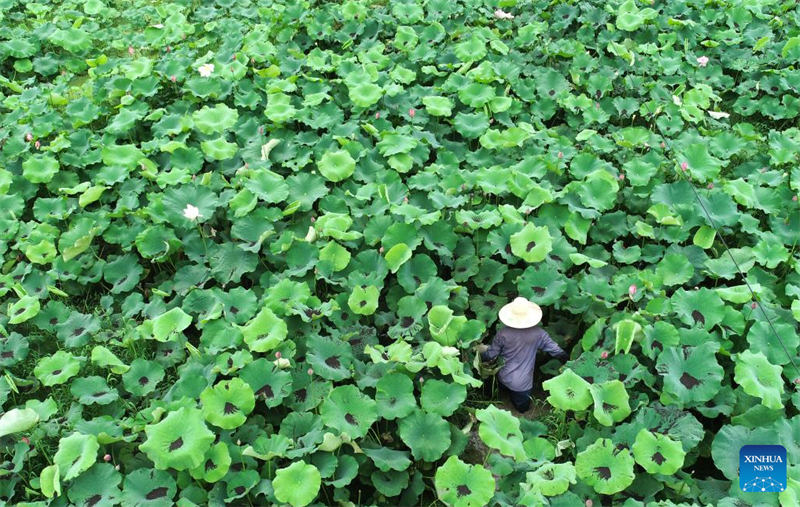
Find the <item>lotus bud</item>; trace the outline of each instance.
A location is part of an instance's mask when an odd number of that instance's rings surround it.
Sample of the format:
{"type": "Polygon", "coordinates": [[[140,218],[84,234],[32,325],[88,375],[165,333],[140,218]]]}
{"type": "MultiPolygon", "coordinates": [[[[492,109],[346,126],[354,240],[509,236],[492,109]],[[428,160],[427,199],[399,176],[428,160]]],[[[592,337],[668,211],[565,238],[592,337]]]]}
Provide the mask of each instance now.
{"type": "Polygon", "coordinates": [[[494,118],[490,118],[489,120],[489,124],[493,124],[494,122],[494,118]]]}
{"type": "Polygon", "coordinates": [[[232,60],[236,60],[236,55],[235,52],[232,56],[232,60]]]}
{"type": "Polygon", "coordinates": [[[624,173],[620,173],[618,177],[620,181],[625,179],[625,177],[624,173]]]}
{"type": "Polygon", "coordinates": [[[382,245],[379,249],[379,253],[382,254],[384,253],[384,248],[382,245]]]}
{"type": "Polygon", "coordinates": [[[119,471],[120,470],[120,466],[118,463],[115,467],[115,470],[119,471]]]}
{"type": "Polygon", "coordinates": [[[601,354],[601,358],[603,359],[607,359],[608,355],[608,352],[606,351],[602,351],[601,354]]]}
{"type": "Polygon", "coordinates": [[[168,52],[171,52],[171,46],[168,45],[166,48],[167,53],[168,52]]]}
{"type": "Polygon", "coordinates": [[[129,55],[133,56],[135,51],[133,47],[134,46],[129,46],[128,51],[129,55]]]}
{"type": "Polygon", "coordinates": [[[751,305],[751,309],[755,309],[757,307],[757,303],[756,302],[752,302],[751,305]]]}
{"type": "Polygon", "coordinates": [[[799,196],[795,195],[792,198],[793,203],[798,201],[798,197],[799,196]]]}
{"type": "Polygon", "coordinates": [[[442,354],[447,356],[451,356],[454,357],[459,355],[459,350],[455,347],[449,346],[446,346],[442,347],[442,354]]]}
{"type": "Polygon", "coordinates": [[[25,140],[28,142],[32,141],[32,134],[30,132],[25,135],[25,140]]]}
{"type": "Polygon", "coordinates": [[[37,150],[40,149],[41,145],[41,144],[38,140],[36,141],[35,141],[34,145],[37,150]]]}
{"type": "Polygon", "coordinates": [[[408,203],[408,197],[406,196],[404,196],[403,201],[404,203],[408,203]]]}
{"type": "Polygon", "coordinates": [[[112,458],[110,454],[105,454],[103,458],[104,461],[107,462],[111,461],[112,458]]]}
{"type": "Polygon", "coordinates": [[[280,351],[276,351],[275,354],[276,359],[280,359],[281,357],[281,353],[280,351]]]}
{"type": "Polygon", "coordinates": [[[662,148],[666,148],[666,144],[662,141],[660,144],[661,149],[662,148]]]}
{"type": "Polygon", "coordinates": [[[310,367],[307,371],[308,375],[310,376],[314,374],[314,370],[311,368],[310,367]]]}
{"type": "Polygon", "coordinates": [[[240,446],[241,444],[241,440],[239,439],[237,439],[237,446],[240,446]]]}
{"type": "Polygon", "coordinates": [[[281,369],[285,369],[289,367],[290,367],[290,361],[285,358],[281,358],[274,361],[273,362],[277,368],[281,369]]]}
{"type": "Polygon", "coordinates": [[[591,499],[587,499],[585,502],[585,507],[592,507],[593,505],[593,501],[591,499]]]}
{"type": "Polygon", "coordinates": [[[709,182],[707,186],[708,189],[713,189],[714,187],[714,186],[713,182],[709,182]]]}
{"type": "Polygon", "coordinates": [[[306,237],[305,235],[305,240],[308,242],[314,242],[316,238],[317,237],[316,232],[313,226],[309,226],[309,228],[306,237]]]}
{"type": "Polygon", "coordinates": [[[686,171],[688,168],[688,163],[684,161],[685,162],[682,162],[680,166],[683,171],[686,171]]]}
{"type": "Polygon", "coordinates": [[[795,384],[800,384],[800,376],[799,378],[795,378],[794,381],[795,384]]]}
{"type": "Polygon", "coordinates": [[[176,77],[175,75],[171,75],[170,78],[171,82],[175,83],[176,81],[176,77]]]}
{"type": "Polygon", "coordinates": [[[628,292],[630,297],[632,297],[636,294],[637,290],[637,286],[635,284],[631,284],[629,287],[628,292]]]}
{"type": "Polygon", "coordinates": [[[23,437],[22,436],[21,441],[28,445],[30,445],[30,442],[28,438],[27,437],[23,437]]]}
{"type": "Polygon", "coordinates": [[[415,115],[415,110],[414,108],[410,108],[408,111],[409,116],[413,118],[415,115]]]}
{"type": "Polygon", "coordinates": [[[557,155],[558,158],[561,159],[563,158],[563,152],[561,151],[559,151],[557,155]]]}
{"type": "Polygon", "coordinates": [[[380,119],[380,112],[376,112],[375,115],[375,119],[380,119]]]}
{"type": "Polygon", "coordinates": [[[316,221],[316,220],[314,216],[311,216],[310,220],[312,224],[313,223],[316,221]]]}

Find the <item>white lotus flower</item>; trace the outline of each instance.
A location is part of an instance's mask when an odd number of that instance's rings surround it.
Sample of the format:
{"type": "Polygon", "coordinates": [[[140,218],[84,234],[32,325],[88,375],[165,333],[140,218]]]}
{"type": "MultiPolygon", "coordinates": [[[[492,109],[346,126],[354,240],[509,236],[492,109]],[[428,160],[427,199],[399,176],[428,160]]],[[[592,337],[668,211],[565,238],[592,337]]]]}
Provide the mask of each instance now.
{"type": "Polygon", "coordinates": [[[183,211],[183,216],[190,220],[194,221],[201,215],[198,208],[188,203],[186,207],[183,211]]]}
{"type": "Polygon", "coordinates": [[[513,19],[514,17],[515,16],[510,13],[508,13],[498,8],[494,13],[495,18],[500,19],[513,19]]]}
{"type": "Polygon", "coordinates": [[[198,69],[198,71],[202,77],[209,77],[214,71],[214,64],[210,63],[208,63],[201,65],[198,69]]]}
{"type": "Polygon", "coordinates": [[[714,111],[707,111],[709,115],[710,116],[715,119],[727,118],[731,116],[729,113],[714,111]]]}

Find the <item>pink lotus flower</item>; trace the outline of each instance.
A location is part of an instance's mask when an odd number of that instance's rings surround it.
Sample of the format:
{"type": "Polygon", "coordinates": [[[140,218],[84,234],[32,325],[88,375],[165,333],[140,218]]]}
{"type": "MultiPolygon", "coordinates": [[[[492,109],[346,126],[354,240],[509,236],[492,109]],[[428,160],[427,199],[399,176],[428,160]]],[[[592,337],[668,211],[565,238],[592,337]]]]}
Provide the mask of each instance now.
{"type": "Polygon", "coordinates": [[[698,57],[696,60],[699,66],[704,67],[708,64],[709,60],[710,59],[706,56],[700,56],[702,57],[698,57]]]}
{"type": "Polygon", "coordinates": [[[408,111],[409,116],[413,118],[414,117],[416,113],[414,108],[410,108],[408,111]]]}
{"type": "Polygon", "coordinates": [[[511,14],[506,12],[499,8],[494,11],[494,17],[498,19],[514,19],[514,15],[511,14]]]}
{"type": "Polygon", "coordinates": [[[688,168],[688,163],[684,161],[685,162],[682,162],[680,166],[683,171],[686,171],[688,168]]]}
{"type": "Polygon", "coordinates": [[[637,290],[637,286],[635,284],[631,284],[629,287],[628,292],[630,297],[632,297],[636,294],[637,290]]]}
{"type": "Polygon", "coordinates": [[[602,351],[601,354],[601,358],[603,359],[607,359],[608,355],[608,352],[606,351],[602,351]]]}

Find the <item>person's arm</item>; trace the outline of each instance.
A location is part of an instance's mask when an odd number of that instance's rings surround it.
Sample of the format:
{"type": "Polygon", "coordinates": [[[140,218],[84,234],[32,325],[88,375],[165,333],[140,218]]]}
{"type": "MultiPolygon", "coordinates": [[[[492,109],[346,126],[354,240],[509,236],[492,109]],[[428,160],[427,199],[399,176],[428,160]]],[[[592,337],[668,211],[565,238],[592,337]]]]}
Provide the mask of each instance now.
{"type": "Polygon", "coordinates": [[[498,331],[490,346],[485,351],[481,352],[481,359],[485,361],[489,361],[495,359],[499,355],[502,350],[503,346],[503,337],[502,332],[498,331]]]}
{"type": "Polygon", "coordinates": [[[554,341],[552,339],[546,331],[543,328],[541,331],[541,338],[539,346],[539,349],[545,351],[552,356],[558,358],[565,359],[568,357],[565,351],[554,341]]]}

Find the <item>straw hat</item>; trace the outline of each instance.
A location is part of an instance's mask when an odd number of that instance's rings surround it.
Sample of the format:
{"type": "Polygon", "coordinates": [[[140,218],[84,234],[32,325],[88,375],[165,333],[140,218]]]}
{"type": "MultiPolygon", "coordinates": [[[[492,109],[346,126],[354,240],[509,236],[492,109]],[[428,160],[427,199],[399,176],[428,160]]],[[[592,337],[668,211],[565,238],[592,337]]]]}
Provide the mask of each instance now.
{"type": "Polygon", "coordinates": [[[542,309],[536,304],[523,297],[517,297],[511,302],[503,306],[499,312],[499,318],[502,323],[509,327],[518,329],[533,327],[541,321],[542,315],[542,309]]]}

